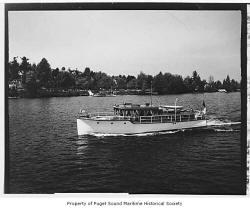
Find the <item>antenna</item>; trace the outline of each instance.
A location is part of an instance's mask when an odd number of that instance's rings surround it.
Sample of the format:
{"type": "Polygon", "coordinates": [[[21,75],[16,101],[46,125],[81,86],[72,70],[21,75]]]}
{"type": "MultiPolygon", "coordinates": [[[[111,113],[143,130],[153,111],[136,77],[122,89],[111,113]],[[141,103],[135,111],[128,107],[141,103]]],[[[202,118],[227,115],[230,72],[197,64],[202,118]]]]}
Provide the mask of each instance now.
{"type": "Polygon", "coordinates": [[[151,105],[152,107],[152,79],[151,81],[151,89],[150,93],[151,105]]]}

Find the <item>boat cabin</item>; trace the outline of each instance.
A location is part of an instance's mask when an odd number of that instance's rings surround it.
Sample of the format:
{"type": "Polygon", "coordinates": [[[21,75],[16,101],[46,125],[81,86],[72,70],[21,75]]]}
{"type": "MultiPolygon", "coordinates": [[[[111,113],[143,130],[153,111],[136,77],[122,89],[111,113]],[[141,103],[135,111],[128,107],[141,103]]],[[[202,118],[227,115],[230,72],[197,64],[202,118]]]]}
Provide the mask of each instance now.
{"type": "Polygon", "coordinates": [[[87,114],[85,111],[81,112],[81,116],[85,118],[97,120],[129,120],[133,123],[164,123],[183,122],[199,120],[205,120],[205,115],[200,111],[193,111],[192,109],[188,110],[189,109],[183,109],[183,106],[171,106],[167,105],[159,106],[155,106],[148,103],[142,105],[129,103],[123,103],[125,104],[113,105],[114,110],[113,113],[99,113],[87,114]]]}
{"type": "Polygon", "coordinates": [[[130,103],[123,103],[125,104],[115,105],[114,106],[114,114],[120,116],[130,116],[134,117],[143,116],[149,116],[158,115],[162,114],[163,111],[157,106],[153,106],[148,103],[147,103],[143,105],[134,104],[130,103]]]}
{"type": "Polygon", "coordinates": [[[183,109],[183,106],[168,106],[170,105],[155,106],[151,105],[148,103],[141,105],[129,103],[126,103],[118,105],[114,105],[114,115],[116,116],[127,117],[134,122],[145,123],[153,123],[174,122],[178,122],[204,119],[203,115],[198,116],[192,109],[189,110],[183,109]]]}

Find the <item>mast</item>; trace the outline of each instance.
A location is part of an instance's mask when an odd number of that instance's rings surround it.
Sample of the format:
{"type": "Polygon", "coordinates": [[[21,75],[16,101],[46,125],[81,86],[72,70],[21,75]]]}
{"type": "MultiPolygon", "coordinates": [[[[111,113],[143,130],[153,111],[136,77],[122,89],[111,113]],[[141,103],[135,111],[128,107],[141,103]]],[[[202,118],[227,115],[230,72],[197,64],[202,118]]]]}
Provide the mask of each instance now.
{"type": "Polygon", "coordinates": [[[176,121],[176,105],[178,98],[176,98],[175,103],[175,123],[176,121]]]}
{"type": "Polygon", "coordinates": [[[150,93],[151,105],[152,107],[152,80],[151,82],[151,89],[150,93]]]}

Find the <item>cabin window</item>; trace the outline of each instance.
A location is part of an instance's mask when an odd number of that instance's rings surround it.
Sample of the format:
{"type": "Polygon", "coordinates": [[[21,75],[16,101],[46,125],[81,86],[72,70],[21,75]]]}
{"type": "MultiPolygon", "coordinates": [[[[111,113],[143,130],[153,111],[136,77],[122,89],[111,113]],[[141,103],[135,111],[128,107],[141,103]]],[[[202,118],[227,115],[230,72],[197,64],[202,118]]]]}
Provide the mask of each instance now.
{"type": "Polygon", "coordinates": [[[113,122],[110,123],[113,124],[113,122]]]}
{"type": "Polygon", "coordinates": [[[126,122],[123,123],[126,124],[126,122]]]}
{"type": "Polygon", "coordinates": [[[96,123],[99,124],[99,122],[96,123]]]}

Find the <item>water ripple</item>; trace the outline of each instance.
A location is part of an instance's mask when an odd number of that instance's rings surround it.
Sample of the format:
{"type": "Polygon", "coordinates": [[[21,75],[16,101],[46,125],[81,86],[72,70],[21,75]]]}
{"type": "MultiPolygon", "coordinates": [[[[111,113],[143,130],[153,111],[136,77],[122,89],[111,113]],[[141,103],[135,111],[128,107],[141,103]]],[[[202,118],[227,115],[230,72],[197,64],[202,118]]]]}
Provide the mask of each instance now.
{"type": "MultiPolygon", "coordinates": [[[[156,193],[188,194],[192,193],[199,194],[239,194],[242,190],[241,173],[240,114],[240,93],[224,94],[212,93],[205,95],[208,112],[208,127],[200,129],[171,131],[130,135],[97,135],[77,136],[76,125],[76,116],[82,104],[88,111],[111,110],[114,103],[118,103],[122,101],[138,103],[148,101],[148,96],[135,96],[131,95],[111,98],[103,98],[98,100],[92,97],[53,98],[43,99],[25,99],[9,100],[10,130],[10,193],[17,193],[99,192],[156,193]]],[[[203,94],[187,94],[178,96],[181,105],[188,105],[200,108],[202,104],[203,94]]],[[[175,101],[176,95],[153,96],[153,101],[158,101],[162,104],[171,104],[175,101]]]]}

